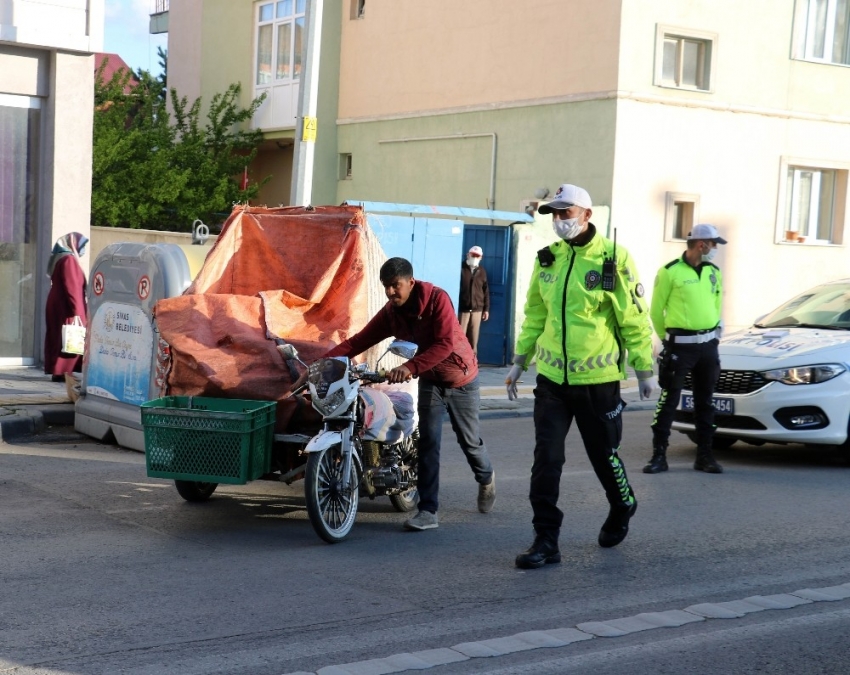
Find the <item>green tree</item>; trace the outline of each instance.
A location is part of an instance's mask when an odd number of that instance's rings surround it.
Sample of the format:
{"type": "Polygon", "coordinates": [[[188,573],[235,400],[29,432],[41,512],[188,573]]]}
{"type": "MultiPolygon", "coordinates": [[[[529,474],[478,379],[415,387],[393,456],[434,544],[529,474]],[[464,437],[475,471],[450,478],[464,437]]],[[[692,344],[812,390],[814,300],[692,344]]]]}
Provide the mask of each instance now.
{"type": "MultiPolygon", "coordinates": [[[[239,106],[240,84],[232,84],[225,93],[214,94],[204,120],[201,119],[201,99],[190,104],[173,89],[168,91],[165,85],[165,75],[155,78],[148,71],[128,72],[122,69],[105,82],[103,75],[105,62],[96,75],[93,162],[92,225],[111,226],[190,232],[193,221],[199,218],[209,225],[220,223],[229,213],[233,203],[245,202],[257,196],[260,186],[269,179],[251,183],[243,190],[240,184],[243,173],[256,155],[262,136],[260,130],[244,130],[264,98],[254,99],[246,109],[239,106]],[[171,100],[173,119],[166,105],[166,98],[171,100]]],[[[161,65],[167,66],[166,53],[160,50],[161,65]]]]}

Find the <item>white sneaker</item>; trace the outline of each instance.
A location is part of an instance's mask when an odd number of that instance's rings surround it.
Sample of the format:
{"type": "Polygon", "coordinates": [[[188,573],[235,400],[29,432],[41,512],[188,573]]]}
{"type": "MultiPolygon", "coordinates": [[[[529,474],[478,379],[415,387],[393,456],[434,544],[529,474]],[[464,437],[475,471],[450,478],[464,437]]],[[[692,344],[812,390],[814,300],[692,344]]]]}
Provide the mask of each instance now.
{"type": "Polygon", "coordinates": [[[404,528],[408,530],[417,531],[430,529],[434,529],[438,527],[438,517],[436,513],[432,513],[427,511],[421,510],[413,517],[404,522],[404,528]]]}

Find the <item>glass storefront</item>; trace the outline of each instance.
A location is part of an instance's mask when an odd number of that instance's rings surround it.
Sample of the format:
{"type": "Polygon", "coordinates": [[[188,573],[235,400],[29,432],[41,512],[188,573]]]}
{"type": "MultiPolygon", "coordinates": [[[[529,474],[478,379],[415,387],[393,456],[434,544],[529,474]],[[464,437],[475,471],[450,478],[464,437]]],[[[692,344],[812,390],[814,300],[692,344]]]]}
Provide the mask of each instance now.
{"type": "Polygon", "coordinates": [[[4,95],[0,94],[0,318],[0,365],[33,365],[38,351],[35,342],[37,291],[39,284],[39,271],[36,267],[39,242],[37,204],[39,144],[41,111],[39,99],[33,97],[4,95]]]}

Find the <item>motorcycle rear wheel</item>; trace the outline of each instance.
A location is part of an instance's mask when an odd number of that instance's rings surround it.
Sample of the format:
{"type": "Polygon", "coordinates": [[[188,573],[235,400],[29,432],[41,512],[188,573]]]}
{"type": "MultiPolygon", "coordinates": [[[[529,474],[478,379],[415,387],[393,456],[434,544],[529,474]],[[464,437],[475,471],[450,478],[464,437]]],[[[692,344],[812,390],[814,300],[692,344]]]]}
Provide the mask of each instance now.
{"type": "MultiPolygon", "coordinates": [[[[417,429],[410,439],[406,440],[406,451],[403,458],[404,463],[408,466],[407,473],[407,479],[415,484],[418,473],[418,448],[419,434],[417,429]]],[[[390,501],[397,512],[409,512],[415,509],[419,501],[418,490],[415,486],[400,494],[390,495],[390,501]]]]}
{"type": "Polygon", "coordinates": [[[415,509],[418,503],[418,489],[414,487],[404,492],[398,494],[390,495],[390,501],[397,512],[409,512],[415,509]]]}
{"type": "Polygon", "coordinates": [[[336,444],[324,450],[310,453],[305,474],[305,492],[307,508],[312,526],[321,539],[329,543],[338,543],[346,538],[354,524],[358,508],[360,479],[356,455],[352,458],[348,489],[344,491],[341,485],[344,460],[340,445],[336,444]]]}

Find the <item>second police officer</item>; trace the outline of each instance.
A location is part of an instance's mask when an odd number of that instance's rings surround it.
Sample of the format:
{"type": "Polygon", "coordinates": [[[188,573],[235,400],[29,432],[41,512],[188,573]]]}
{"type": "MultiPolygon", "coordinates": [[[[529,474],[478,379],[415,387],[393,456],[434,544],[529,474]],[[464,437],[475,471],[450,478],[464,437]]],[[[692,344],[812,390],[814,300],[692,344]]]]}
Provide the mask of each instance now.
{"type": "Polygon", "coordinates": [[[662,267],[656,276],[650,311],[653,326],[663,345],[659,360],[659,383],[661,391],[653,422],[653,454],[643,473],[654,474],[668,470],[666,454],[673,419],[688,372],[692,379],[692,398],[697,444],[697,452],[694,469],[708,473],[722,473],[722,468],[713,457],[712,449],[714,426],[713,394],[720,372],[718,349],[721,327],[722,277],[720,269],[711,262],[717,251],[717,244],[727,244],[712,224],[697,224],[688,236],[687,248],[683,255],[662,267]]]}

